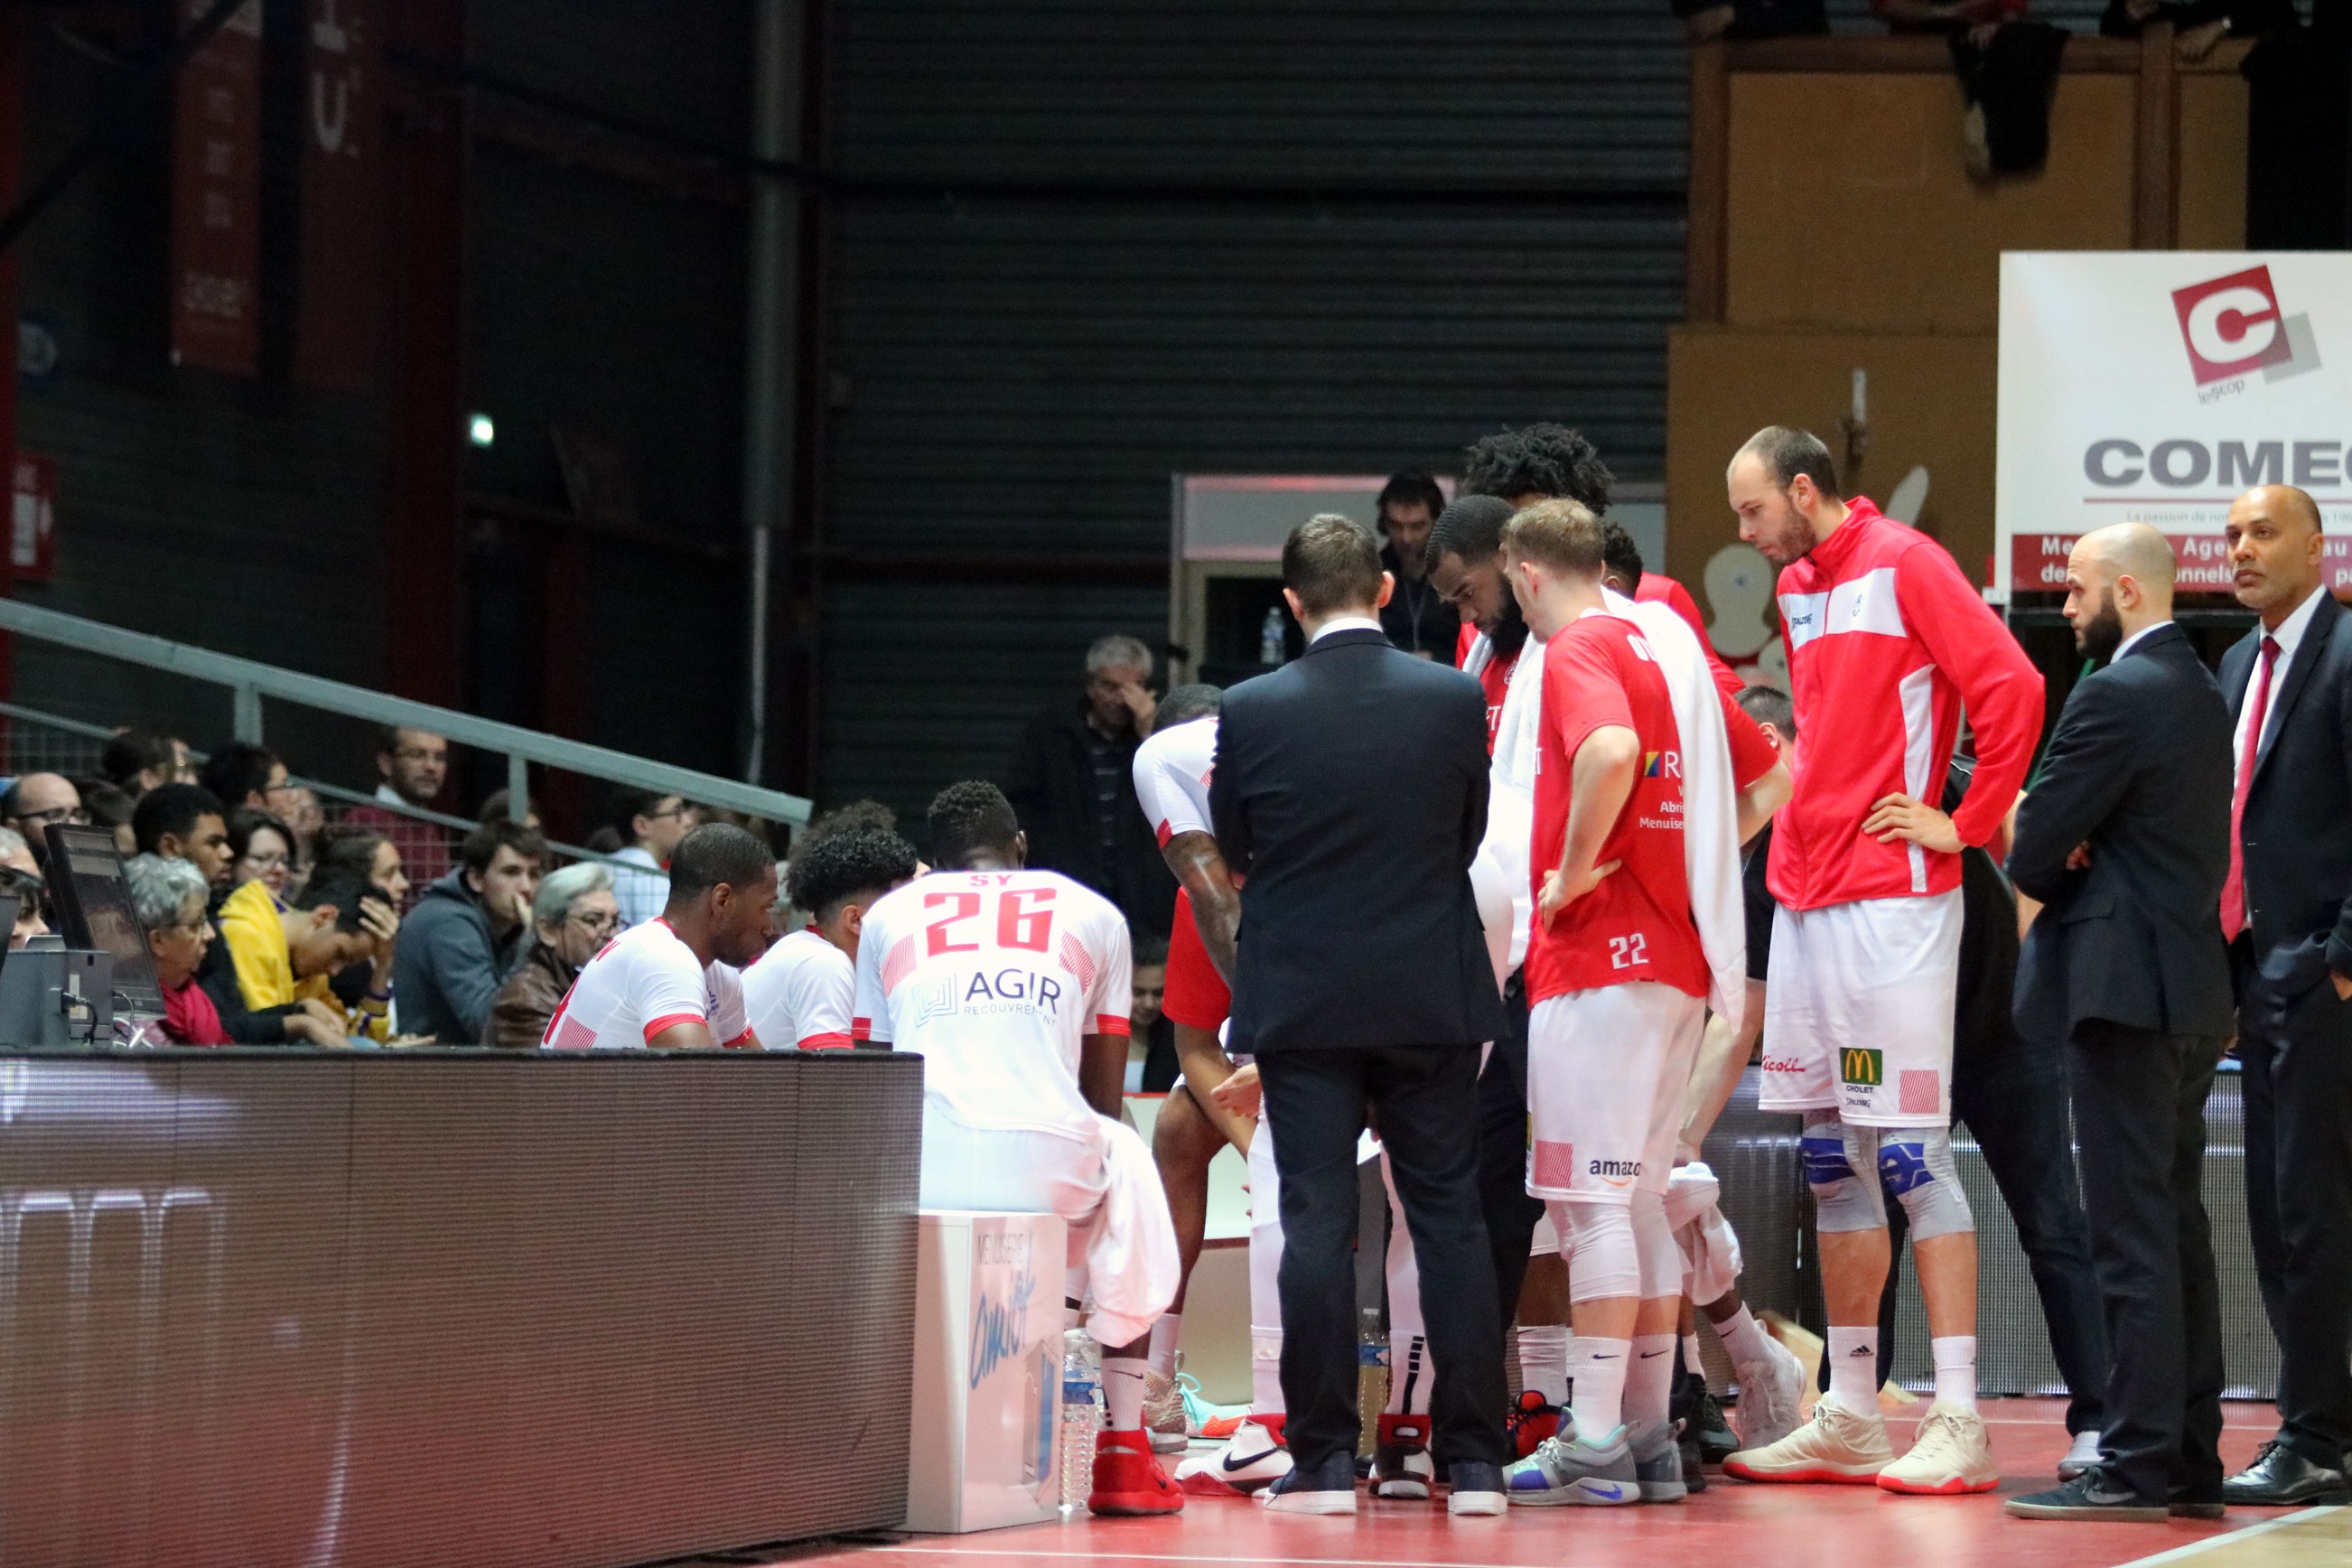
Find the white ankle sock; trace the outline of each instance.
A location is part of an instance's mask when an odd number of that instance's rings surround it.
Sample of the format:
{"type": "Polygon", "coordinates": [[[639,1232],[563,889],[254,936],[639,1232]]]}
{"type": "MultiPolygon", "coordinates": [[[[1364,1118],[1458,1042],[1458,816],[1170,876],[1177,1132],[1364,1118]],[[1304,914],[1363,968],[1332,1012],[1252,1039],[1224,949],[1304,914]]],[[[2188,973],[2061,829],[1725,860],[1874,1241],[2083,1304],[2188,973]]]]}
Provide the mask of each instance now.
{"type": "Polygon", "coordinates": [[[1252,1410],[1254,1414],[1281,1415],[1286,1410],[1280,1373],[1283,1334],[1279,1327],[1271,1330],[1252,1326],[1252,1410]]]}
{"type": "Polygon", "coordinates": [[[1517,1335],[1523,1385],[1539,1391],[1546,1403],[1556,1405],[1565,1405],[1569,1390],[1570,1329],[1566,1324],[1521,1324],[1517,1335]]]}
{"type": "Polygon", "coordinates": [[[1668,1416],[1675,1367],[1675,1335],[1668,1334],[1636,1336],[1631,1342],[1632,1354],[1622,1398],[1622,1414],[1627,1420],[1664,1422],[1668,1416]]]}
{"type": "Polygon", "coordinates": [[[1106,1357],[1103,1363],[1103,1384],[1108,1410],[1108,1429],[1121,1432],[1140,1430],[1143,1424],[1143,1407],[1148,1361],[1139,1358],[1106,1357]]]}
{"type": "Polygon", "coordinates": [[[1568,1371],[1573,1385],[1572,1409],[1577,1434],[1587,1441],[1597,1443],[1610,1436],[1622,1423],[1623,1399],[1633,1352],[1632,1341],[1578,1335],[1570,1348],[1568,1371]]]}
{"type": "Polygon", "coordinates": [[[1769,1354],[1764,1342],[1769,1336],[1743,1302],[1732,1317],[1714,1325],[1717,1335],[1736,1367],[1746,1368],[1763,1363],[1769,1354]]]}
{"type": "Polygon", "coordinates": [[[1878,1336],[1876,1327],[1842,1327],[1833,1325],[1829,1328],[1827,1352],[1832,1359],[1830,1395],[1851,1412],[1863,1415],[1877,1415],[1877,1373],[1878,1336]]]}
{"type": "Polygon", "coordinates": [[[1181,1331],[1181,1313],[1171,1311],[1163,1314],[1154,1324],[1150,1331],[1149,1360],[1151,1372],[1162,1378],[1173,1378],[1176,1369],[1176,1360],[1181,1331]]]}
{"type": "Polygon", "coordinates": [[[1976,1373],[1976,1340],[1973,1335],[1941,1337],[1931,1340],[1937,1401],[1951,1403],[1973,1412],[1977,1407],[1976,1373]]]}

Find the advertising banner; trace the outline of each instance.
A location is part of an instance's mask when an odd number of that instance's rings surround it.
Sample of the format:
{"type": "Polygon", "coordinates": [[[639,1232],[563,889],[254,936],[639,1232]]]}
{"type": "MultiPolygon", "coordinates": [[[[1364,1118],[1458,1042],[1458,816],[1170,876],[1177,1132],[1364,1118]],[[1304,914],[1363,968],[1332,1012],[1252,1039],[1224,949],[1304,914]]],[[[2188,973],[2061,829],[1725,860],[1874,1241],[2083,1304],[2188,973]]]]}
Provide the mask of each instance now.
{"type": "MultiPolygon", "coordinates": [[[[171,355],[173,363],[250,376],[257,367],[258,331],[260,89],[262,7],[260,0],[241,6],[182,67],[176,82],[173,134],[171,355]]],[[[190,26],[211,8],[207,0],[180,0],[175,9],[181,27],[190,26]]]]}
{"type": "Polygon", "coordinates": [[[2001,257],[1995,584],[2004,592],[2063,592],[2067,554],[2081,534],[2119,521],[2144,521],[2170,538],[2180,559],[2182,591],[2230,592],[2223,531],[2231,501],[2255,484],[2295,484],[2319,501],[2326,531],[2327,584],[2338,595],[2352,594],[2352,255],[2321,253],[2023,252],[2001,257]]]}
{"type": "Polygon", "coordinates": [[[306,0],[299,289],[294,374],[305,385],[365,392],[374,384],[383,284],[383,41],[375,0],[306,0]]]}

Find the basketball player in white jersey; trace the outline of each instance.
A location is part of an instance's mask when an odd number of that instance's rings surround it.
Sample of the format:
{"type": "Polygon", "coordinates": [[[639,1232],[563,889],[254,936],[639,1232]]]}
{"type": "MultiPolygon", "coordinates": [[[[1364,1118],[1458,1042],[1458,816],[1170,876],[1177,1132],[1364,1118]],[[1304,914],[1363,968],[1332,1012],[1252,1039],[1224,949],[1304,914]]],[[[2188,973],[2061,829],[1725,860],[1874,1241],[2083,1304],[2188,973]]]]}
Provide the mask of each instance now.
{"type": "Polygon", "coordinates": [[[743,973],[741,984],[750,1023],[766,1048],[811,1050],[850,1047],[856,961],[865,911],[885,893],[914,879],[919,862],[914,847],[894,832],[857,828],[809,847],[793,864],[786,879],[787,898],[810,919],[808,925],[782,938],[743,973]]]}
{"type": "Polygon", "coordinates": [[[709,824],[688,832],[673,853],[664,914],[620,933],[583,966],[542,1036],[542,1048],[580,1049],[759,1047],[760,1040],[747,1021],[739,968],[759,958],[772,935],[776,876],[773,856],[756,837],[730,824],[709,824]]]}
{"type": "Polygon", "coordinates": [[[926,1058],[920,1203],[928,1208],[1060,1214],[1070,1228],[1064,1294],[1075,1312],[1091,1299],[1084,1327],[1105,1348],[1104,1383],[1110,1420],[1098,1443],[1088,1508],[1097,1514],[1161,1514],[1181,1510],[1183,1496],[1155,1461],[1142,1423],[1149,1331],[1175,1293],[1178,1258],[1164,1193],[1141,1139],[1120,1122],[1131,995],[1131,956],[1125,916],[1100,895],[1057,873],[1024,869],[1028,844],[1003,794],[992,784],[965,782],[941,792],[928,814],[936,870],[883,897],[866,911],[859,945],[853,1036],[926,1058]]]}

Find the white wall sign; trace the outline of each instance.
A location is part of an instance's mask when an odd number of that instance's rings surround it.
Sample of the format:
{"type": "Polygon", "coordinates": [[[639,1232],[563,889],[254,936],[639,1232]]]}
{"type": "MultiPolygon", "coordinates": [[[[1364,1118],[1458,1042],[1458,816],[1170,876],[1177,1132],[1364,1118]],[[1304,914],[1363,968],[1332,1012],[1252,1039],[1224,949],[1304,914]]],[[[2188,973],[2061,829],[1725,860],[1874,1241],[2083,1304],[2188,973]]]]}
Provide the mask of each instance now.
{"type": "Polygon", "coordinates": [[[2001,256],[1996,520],[1998,587],[2004,591],[2063,591],[2066,554],[2081,534],[2118,521],[2144,521],[2169,536],[2180,559],[2182,590],[2230,591],[2221,532],[2231,500],[2257,483],[2296,484],[2319,500],[2327,533],[2327,584],[2337,594],[2352,593],[2352,255],[2321,253],[2027,252],[2001,256]]]}

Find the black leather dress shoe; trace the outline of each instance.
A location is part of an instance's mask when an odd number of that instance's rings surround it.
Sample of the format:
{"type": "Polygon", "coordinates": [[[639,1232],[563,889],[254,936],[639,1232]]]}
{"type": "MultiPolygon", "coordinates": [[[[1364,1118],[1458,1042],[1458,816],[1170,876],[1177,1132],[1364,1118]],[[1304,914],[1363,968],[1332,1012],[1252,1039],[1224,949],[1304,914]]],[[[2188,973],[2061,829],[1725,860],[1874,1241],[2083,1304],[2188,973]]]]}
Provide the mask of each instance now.
{"type": "Polygon", "coordinates": [[[2352,1503],[2352,1487],[2342,1470],[2315,1465],[2279,1440],[2265,1443],[2252,1466],[2223,1481],[2223,1499],[2228,1504],[2248,1506],[2298,1506],[2352,1503]]]}

